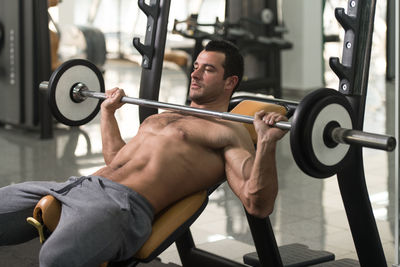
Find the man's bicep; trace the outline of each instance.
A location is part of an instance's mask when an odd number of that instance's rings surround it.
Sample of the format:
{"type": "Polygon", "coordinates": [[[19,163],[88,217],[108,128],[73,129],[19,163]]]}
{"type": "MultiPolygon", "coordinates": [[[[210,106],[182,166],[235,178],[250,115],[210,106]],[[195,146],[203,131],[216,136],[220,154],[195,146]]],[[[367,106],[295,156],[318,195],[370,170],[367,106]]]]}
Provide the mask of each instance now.
{"type": "Polygon", "coordinates": [[[255,156],[255,148],[252,140],[247,129],[243,125],[239,124],[234,124],[234,134],[231,136],[229,144],[224,150],[225,166],[225,171],[227,180],[231,187],[234,192],[239,196],[238,191],[243,190],[245,183],[250,177],[255,156]]]}
{"type": "Polygon", "coordinates": [[[246,181],[249,179],[254,161],[254,155],[253,151],[246,149],[243,147],[232,147],[225,150],[225,171],[227,180],[233,191],[238,195],[240,194],[240,191],[242,191],[246,181]]]}

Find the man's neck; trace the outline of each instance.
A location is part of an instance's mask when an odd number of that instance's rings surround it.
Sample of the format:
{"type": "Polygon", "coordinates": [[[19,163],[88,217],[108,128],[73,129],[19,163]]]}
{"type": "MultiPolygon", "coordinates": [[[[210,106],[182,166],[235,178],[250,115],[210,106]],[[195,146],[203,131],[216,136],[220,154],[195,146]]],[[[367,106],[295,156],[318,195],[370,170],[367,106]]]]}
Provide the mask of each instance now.
{"type": "Polygon", "coordinates": [[[222,103],[224,104],[218,103],[213,103],[199,104],[192,101],[190,105],[192,107],[199,108],[203,109],[216,111],[221,112],[226,112],[228,109],[229,103],[222,103]]]}

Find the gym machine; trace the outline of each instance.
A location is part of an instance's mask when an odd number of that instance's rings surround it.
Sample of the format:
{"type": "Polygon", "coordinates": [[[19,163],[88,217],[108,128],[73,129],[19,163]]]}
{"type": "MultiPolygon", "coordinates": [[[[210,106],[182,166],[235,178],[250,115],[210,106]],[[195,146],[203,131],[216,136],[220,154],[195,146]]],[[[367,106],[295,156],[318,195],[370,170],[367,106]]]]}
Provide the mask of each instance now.
{"type": "MultiPolygon", "coordinates": [[[[330,58],[330,65],[332,69],[340,79],[339,88],[339,92],[346,96],[350,103],[354,112],[355,124],[356,129],[362,130],[363,126],[366,96],[367,92],[368,79],[376,1],[374,0],[348,0],[347,14],[343,8],[335,9],[335,16],[345,30],[344,45],[342,59],[342,63],[340,63],[338,58],[330,58]]],[[[338,182],[357,253],[359,262],[353,264],[356,266],[387,266],[385,257],[369,198],[364,175],[362,155],[362,148],[356,146],[351,149],[348,161],[352,163],[337,173],[338,182]]],[[[245,260],[259,262],[254,254],[245,256],[245,260]]],[[[354,263],[346,263],[349,266],[354,263]]]]}
{"type": "Polygon", "coordinates": [[[65,61],[72,58],[84,58],[95,64],[98,68],[102,69],[107,59],[106,38],[102,30],[94,26],[94,22],[96,18],[101,1],[102,0],[92,0],[90,6],[86,22],[81,25],[70,25],[61,31],[55,22],[52,21],[57,31],[60,41],[61,58],[65,61]],[[72,53],[69,51],[75,51],[72,53]]]}
{"type": "MultiPolygon", "coordinates": [[[[362,130],[363,126],[368,79],[376,0],[348,0],[347,14],[344,9],[339,8],[335,10],[335,15],[345,31],[344,46],[341,64],[338,58],[332,58],[329,64],[340,79],[339,90],[349,101],[353,111],[354,125],[355,129],[362,130]]],[[[362,266],[383,266],[387,265],[368,194],[363,167],[362,146],[353,146],[349,152],[349,157],[347,161],[353,164],[348,164],[337,174],[338,182],[360,264],[362,266]]],[[[273,233],[269,218],[258,219],[248,215],[249,226],[252,231],[257,253],[244,256],[244,261],[253,266],[281,266],[288,265],[283,256],[282,250],[287,248],[278,248],[273,233]]],[[[196,248],[189,228],[176,242],[181,259],[184,266],[243,266],[243,265],[196,248]]],[[[333,259],[335,255],[322,251],[318,256],[319,260],[312,263],[322,262],[333,259]]],[[[349,260],[344,259],[341,264],[359,264],[349,260]]],[[[155,87],[146,87],[140,86],[140,92],[145,91],[155,87]]],[[[304,261],[295,266],[304,266],[311,264],[304,261]]],[[[156,100],[158,96],[157,88],[155,93],[151,99],[156,100]]],[[[303,256],[308,253],[303,252],[298,255],[303,256]]],[[[163,31],[164,37],[167,31],[163,31]]],[[[162,5],[165,1],[160,1],[162,5]]],[[[156,43],[160,46],[164,44],[156,43]]]]}
{"type": "Polygon", "coordinates": [[[44,79],[48,79],[51,73],[50,52],[47,9],[47,0],[33,0],[15,1],[1,0],[0,3],[0,107],[0,123],[32,128],[38,126],[41,109],[47,105],[39,103],[39,92],[38,85],[44,79]]]}
{"type": "MultiPolygon", "coordinates": [[[[231,11],[230,6],[234,7],[239,6],[246,5],[246,3],[238,2],[231,0],[226,0],[225,21],[221,22],[217,17],[215,23],[198,23],[198,14],[192,14],[185,20],[181,21],[175,20],[174,22],[173,33],[178,34],[186,38],[195,40],[195,44],[193,48],[188,51],[191,55],[192,59],[196,58],[203,48],[203,41],[208,40],[223,39],[228,40],[236,44],[244,56],[252,56],[258,60],[259,68],[250,70],[253,73],[245,73],[249,78],[242,81],[237,91],[242,91],[267,94],[271,94],[278,99],[282,96],[281,89],[281,61],[280,54],[282,50],[290,49],[293,45],[282,37],[285,29],[279,15],[277,1],[275,0],[266,0],[264,8],[257,16],[235,14],[231,11]],[[212,31],[205,31],[201,29],[208,28],[212,31]],[[232,19],[239,17],[239,19],[232,19]]],[[[189,77],[192,70],[193,69],[189,69],[189,77]]]]}

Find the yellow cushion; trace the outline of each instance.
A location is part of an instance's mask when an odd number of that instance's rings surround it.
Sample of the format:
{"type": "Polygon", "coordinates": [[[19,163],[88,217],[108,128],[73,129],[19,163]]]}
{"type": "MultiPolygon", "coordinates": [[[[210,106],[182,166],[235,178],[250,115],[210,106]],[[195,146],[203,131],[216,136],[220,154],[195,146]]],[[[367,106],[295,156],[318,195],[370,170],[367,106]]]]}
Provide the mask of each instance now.
{"type": "MultiPolygon", "coordinates": [[[[206,189],[188,196],[178,201],[157,214],[153,223],[152,232],[149,238],[142,247],[135,255],[135,258],[140,259],[145,259],[163,242],[177,229],[181,226],[192,216],[197,212],[204,203],[208,197],[206,189]]],[[[61,205],[59,201],[51,195],[47,195],[39,201],[34,210],[34,215],[33,217],[44,225],[52,232],[54,231],[59,221],[61,213],[61,205]]]]}
{"type": "Polygon", "coordinates": [[[204,190],[186,197],[173,204],[157,215],[153,223],[151,236],[149,238],[142,247],[135,255],[135,258],[140,259],[145,259],[164,241],[177,229],[185,223],[190,217],[194,215],[203,204],[207,197],[207,192],[208,191],[204,190]]]}
{"type": "MultiPolygon", "coordinates": [[[[239,114],[244,115],[251,116],[253,117],[255,113],[261,110],[263,110],[267,112],[276,112],[285,115],[287,114],[287,110],[284,106],[275,104],[257,101],[251,100],[242,100],[236,107],[231,110],[231,113],[239,114]]],[[[254,143],[258,142],[257,141],[257,135],[254,127],[253,124],[243,123],[243,124],[247,129],[254,143]]]]}
{"type": "Polygon", "coordinates": [[[34,218],[38,221],[44,225],[52,232],[54,231],[58,224],[60,218],[61,212],[61,205],[59,201],[51,195],[47,195],[42,198],[41,199],[34,208],[33,217],[34,218]]]}

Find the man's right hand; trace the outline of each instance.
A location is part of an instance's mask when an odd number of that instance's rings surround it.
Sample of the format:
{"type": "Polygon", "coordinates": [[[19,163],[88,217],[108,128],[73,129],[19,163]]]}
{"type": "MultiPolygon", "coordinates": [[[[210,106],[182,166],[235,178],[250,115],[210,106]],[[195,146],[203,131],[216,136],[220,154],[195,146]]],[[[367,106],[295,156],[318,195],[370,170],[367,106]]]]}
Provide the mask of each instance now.
{"type": "Polygon", "coordinates": [[[120,101],[125,94],[124,90],[117,87],[109,90],[106,90],[105,94],[106,98],[101,105],[101,109],[104,111],[110,112],[113,113],[123,105],[125,104],[120,101]]]}

